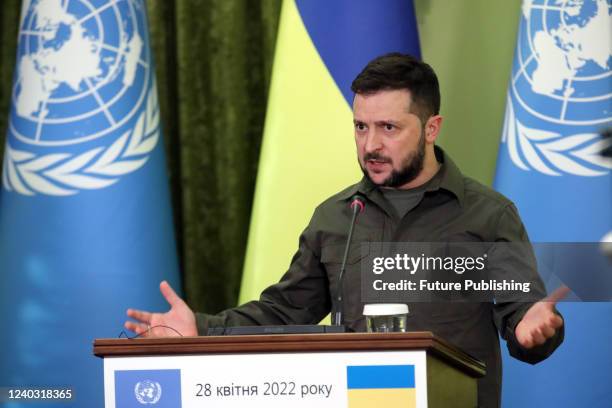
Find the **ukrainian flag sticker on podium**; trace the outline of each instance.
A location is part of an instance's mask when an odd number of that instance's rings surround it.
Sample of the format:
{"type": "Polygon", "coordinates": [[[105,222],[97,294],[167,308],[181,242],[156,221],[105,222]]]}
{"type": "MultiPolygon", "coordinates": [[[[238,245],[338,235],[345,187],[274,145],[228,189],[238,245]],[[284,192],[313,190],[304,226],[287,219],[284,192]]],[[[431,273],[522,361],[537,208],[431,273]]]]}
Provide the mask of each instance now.
{"type": "Polygon", "coordinates": [[[347,366],[348,408],[362,408],[376,406],[373,404],[384,404],[385,408],[394,408],[398,407],[407,408],[412,408],[416,407],[415,372],[414,365],[379,365],[375,366],[347,366]]]}

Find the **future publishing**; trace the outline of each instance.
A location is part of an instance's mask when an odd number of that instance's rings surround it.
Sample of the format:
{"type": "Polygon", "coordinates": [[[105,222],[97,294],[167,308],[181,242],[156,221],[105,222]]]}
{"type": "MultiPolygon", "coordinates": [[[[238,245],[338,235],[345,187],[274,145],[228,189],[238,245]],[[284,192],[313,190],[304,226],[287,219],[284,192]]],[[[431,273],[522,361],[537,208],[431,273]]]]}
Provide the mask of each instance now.
{"type": "Polygon", "coordinates": [[[494,280],[484,280],[476,281],[467,279],[461,282],[457,282],[431,281],[423,279],[417,282],[405,279],[395,282],[385,282],[381,280],[374,280],[373,285],[374,290],[379,291],[477,291],[481,292],[490,291],[501,291],[530,293],[530,282],[518,282],[514,280],[509,281],[505,280],[500,281],[494,280]]]}

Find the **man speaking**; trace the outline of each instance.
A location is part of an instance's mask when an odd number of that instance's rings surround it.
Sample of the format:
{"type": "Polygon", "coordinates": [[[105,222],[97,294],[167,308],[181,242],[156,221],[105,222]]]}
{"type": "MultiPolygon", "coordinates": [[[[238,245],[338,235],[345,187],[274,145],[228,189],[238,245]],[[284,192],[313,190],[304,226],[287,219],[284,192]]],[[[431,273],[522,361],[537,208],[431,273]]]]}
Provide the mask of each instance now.
{"type": "MultiPolygon", "coordinates": [[[[364,175],[362,180],[326,200],[317,207],[309,224],[300,236],[298,249],[288,270],[278,283],[267,288],[259,299],[214,315],[193,312],[165,281],[159,287],[172,308],[167,313],[153,313],[129,309],[127,315],[135,320],[124,323],[127,329],[146,336],[177,336],[175,330],[186,336],[205,334],[208,328],[247,325],[318,324],[332,309],[332,298],[338,293],[344,293],[343,324],[356,331],[365,331],[361,295],[359,244],[372,242],[528,242],[528,237],[515,207],[508,199],[462,174],[447,154],[435,145],[442,123],[438,79],[430,66],[410,56],[394,53],[373,59],[352,82],[354,132],[358,161],[364,175]],[[348,202],[356,193],[365,198],[365,208],[355,226],[342,287],[337,286],[352,213],[348,202]]],[[[411,303],[407,327],[411,330],[428,330],[451,342],[486,363],[487,373],[478,383],[479,407],[496,407],[500,405],[501,383],[501,362],[498,332],[506,341],[510,354],[521,360],[536,363],[548,357],[563,340],[563,320],[555,309],[555,303],[565,294],[560,291],[547,298],[541,281],[535,270],[526,272],[533,283],[532,294],[543,300],[535,303],[509,302],[411,303]]]]}

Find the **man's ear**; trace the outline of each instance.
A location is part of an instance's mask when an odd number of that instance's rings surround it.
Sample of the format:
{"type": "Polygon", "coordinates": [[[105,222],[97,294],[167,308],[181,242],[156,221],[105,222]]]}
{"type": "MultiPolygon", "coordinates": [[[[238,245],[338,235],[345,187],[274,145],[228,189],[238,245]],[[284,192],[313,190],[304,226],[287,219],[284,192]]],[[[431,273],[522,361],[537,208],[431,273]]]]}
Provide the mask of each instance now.
{"type": "Polygon", "coordinates": [[[441,115],[434,115],[429,118],[425,124],[425,137],[427,143],[434,143],[436,140],[441,129],[443,118],[441,115]]]}

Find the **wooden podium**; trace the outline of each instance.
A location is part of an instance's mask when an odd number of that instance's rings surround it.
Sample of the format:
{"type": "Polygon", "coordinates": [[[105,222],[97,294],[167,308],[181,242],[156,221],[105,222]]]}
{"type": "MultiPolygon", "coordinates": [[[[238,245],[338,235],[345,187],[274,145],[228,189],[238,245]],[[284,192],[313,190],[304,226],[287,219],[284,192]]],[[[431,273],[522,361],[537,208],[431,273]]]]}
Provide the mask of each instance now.
{"type": "Polygon", "coordinates": [[[385,408],[402,407],[477,407],[477,379],[485,374],[484,364],[429,332],[405,333],[357,333],[335,334],[222,336],[139,339],[98,339],[94,341],[94,355],[104,358],[105,408],[131,408],[148,404],[152,407],[293,407],[371,407],[381,403],[385,408]]]}

